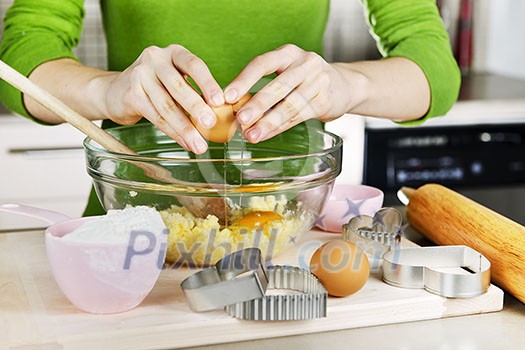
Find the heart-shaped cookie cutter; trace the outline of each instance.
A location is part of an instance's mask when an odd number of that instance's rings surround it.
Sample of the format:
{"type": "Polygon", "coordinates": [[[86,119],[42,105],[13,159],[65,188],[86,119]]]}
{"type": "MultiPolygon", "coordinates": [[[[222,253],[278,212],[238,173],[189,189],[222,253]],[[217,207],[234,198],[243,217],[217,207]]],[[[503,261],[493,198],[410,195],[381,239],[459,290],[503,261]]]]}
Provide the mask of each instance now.
{"type": "Polygon", "coordinates": [[[188,277],[182,281],[181,286],[187,302],[191,310],[197,312],[207,311],[223,307],[227,305],[233,304],[264,297],[268,281],[261,258],[261,251],[257,248],[247,248],[233,253],[220,260],[212,267],[200,271],[188,277]]]}
{"type": "Polygon", "coordinates": [[[477,296],[486,292],[490,284],[490,261],[480,253],[467,246],[438,246],[434,247],[424,247],[397,249],[387,252],[383,257],[383,279],[386,283],[403,288],[421,288],[438,295],[451,298],[465,298],[477,296]]]}

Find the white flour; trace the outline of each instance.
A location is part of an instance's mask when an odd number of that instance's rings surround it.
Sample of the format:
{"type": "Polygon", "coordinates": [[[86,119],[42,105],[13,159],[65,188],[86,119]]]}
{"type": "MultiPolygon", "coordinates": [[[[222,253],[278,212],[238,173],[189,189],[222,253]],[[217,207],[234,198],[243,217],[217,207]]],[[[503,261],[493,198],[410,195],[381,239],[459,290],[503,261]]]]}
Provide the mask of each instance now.
{"type": "Polygon", "coordinates": [[[155,209],[144,206],[138,206],[136,207],[128,207],[122,210],[109,210],[106,215],[92,221],[87,222],[62,238],[64,240],[72,242],[91,243],[121,243],[126,244],[129,242],[131,231],[149,232],[153,234],[157,237],[161,236],[166,228],[159,213],[155,209]]]}

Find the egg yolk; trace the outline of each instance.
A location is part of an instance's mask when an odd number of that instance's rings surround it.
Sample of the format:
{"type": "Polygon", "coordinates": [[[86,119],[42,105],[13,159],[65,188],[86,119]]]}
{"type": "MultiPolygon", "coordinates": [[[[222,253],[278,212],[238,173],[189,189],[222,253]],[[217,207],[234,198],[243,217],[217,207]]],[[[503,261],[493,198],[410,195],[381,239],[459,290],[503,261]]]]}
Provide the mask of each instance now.
{"type": "Polygon", "coordinates": [[[281,185],[281,183],[271,183],[267,184],[255,184],[241,185],[241,186],[237,188],[235,188],[231,191],[247,193],[256,192],[265,192],[274,191],[278,189],[279,185],[281,185]]]}
{"type": "Polygon", "coordinates": [[[255,229],[262,228],[268,223],[272,221],[282,220],[283,216],[279,214],[272,211],[254,211],[244,216],[236,222],[236,226],[244,227],[248,228],[252,230],[255,229]]]}

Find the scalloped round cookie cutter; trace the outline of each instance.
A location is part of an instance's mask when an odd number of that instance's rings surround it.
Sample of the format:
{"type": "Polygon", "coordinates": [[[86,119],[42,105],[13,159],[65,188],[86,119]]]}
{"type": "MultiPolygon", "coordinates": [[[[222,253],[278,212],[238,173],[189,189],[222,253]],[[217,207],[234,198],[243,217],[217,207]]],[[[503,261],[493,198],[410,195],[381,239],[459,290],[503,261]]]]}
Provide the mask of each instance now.
{"type": "Polygon", "coordinates": [[[268,283],[267,295],[262,298],[252,300],[227,306],[226,311],[229,315],[239,319],[247,320],[268,321],[278,321],[303,320],[326,317],[327,313],[327,291],[316,277],[307,270],[298,267],[277,265],[267,267],[268,283]],[[268,295],[269,290],[281,291],[281,293],[268,295]],[[290,294],[284,294],[283,291],[293,292],[290,294]]]}

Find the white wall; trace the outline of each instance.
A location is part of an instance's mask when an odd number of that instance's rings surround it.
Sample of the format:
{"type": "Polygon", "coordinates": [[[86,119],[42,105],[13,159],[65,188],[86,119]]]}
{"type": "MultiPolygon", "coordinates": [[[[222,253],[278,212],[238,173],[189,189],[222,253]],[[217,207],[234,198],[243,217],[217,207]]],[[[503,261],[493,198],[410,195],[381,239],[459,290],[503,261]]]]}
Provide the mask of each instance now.
{"type": "Polygon", "coordinates": [[[474,10],[474,55],[473,68],[477,71],[485,71],[525,79],[525,0],[476,0],[474,10]]]}
{"type": "Polygon", "coordinates": [[[336,61],[345,62],[371,59],[379,57],[375,41],[370,34],[364,13],[363,5],[360,0],[331,0],[329,19],[324,38],[324,50],[325,58],[329,61],[336,61]]]}

